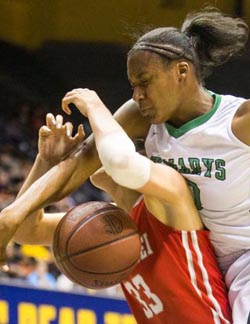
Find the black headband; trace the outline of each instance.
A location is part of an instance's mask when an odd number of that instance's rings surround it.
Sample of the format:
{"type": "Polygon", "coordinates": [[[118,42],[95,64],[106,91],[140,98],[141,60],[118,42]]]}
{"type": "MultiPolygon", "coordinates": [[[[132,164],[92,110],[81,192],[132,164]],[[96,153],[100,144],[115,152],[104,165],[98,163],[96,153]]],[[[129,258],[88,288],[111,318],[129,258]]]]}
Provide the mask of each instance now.
{"type": "Polygon", "coordinates": [[[137,43],[133,46],[132,50],[148,50],[164,56],[171,59],[177,59],[183,57],[191,61],[193,61],[193,60],[192,56],[184,52],[184,50],[172,45],[167,44],[163,44],[153,43],[141,41],[137,43]]]}

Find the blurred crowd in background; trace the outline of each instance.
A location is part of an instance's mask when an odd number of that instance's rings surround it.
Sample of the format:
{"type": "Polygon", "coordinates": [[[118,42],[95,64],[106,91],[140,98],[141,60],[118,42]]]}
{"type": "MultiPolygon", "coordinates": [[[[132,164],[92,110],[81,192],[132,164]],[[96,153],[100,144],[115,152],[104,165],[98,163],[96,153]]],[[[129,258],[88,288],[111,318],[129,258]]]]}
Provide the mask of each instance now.
{"type": "Polygon", "coordinates": [[[124,298],[123,293],[119,285],[104,289],[98,290],[89,289],[79,285],[71,281],[63,274],[58,269],[54,260],[53,254],[48,247],[40,246],[33,246],[25,245],[21,246],[12,242],[12,243],[8,245],[7,251],[9,270],[9,272],[2,272],[0,276],[0,282],[18,286],[24,286],[38,289],[57,290],[67,292],[82,294],[105,296],[120,298],[124,298]]]}

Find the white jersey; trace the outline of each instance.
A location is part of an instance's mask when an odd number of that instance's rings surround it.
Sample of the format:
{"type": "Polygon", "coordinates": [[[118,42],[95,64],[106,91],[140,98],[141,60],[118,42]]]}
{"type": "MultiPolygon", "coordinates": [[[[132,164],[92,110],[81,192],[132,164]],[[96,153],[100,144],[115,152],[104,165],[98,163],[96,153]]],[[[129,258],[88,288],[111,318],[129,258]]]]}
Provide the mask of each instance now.
{"type": "Polygon", "coordinates": [[[219,95],[213,94],[215,101],[213,108],[207,113],[185,124],[177,129],[166,123],[151,126],[145,145],[147,154],[153,161],[170,165],[183,174],[188,181],[192,189],[197,207],[205,225],[211,232],[210,237],[218,257],[232,254],[240,250],[250,249],[250,147],[237,139],[232,132],[231,126],[233,117],[239,107],[246,99],[225,95],[219,95]]]}

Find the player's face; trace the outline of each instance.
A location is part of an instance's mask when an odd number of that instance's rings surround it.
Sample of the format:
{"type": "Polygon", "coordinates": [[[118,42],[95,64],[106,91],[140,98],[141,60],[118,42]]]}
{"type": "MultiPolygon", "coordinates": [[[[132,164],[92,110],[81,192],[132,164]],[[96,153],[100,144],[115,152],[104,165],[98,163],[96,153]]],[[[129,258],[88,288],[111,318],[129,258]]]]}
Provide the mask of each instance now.
{"type": "Polygon", "coordinates": [[[175,68],[176,64],[173,62],[166,65],[157,54],[147,51],[137,51],[130,55],[128,58],[127,66],[128,78],[133,88],[133,98],[139,105],[140,113],[144,116],[149,116],[152,123],[161,123],[169,120],[174,117],[174,115],[177,111],[180,95],[178,89],[178,83],[175,68]]]}

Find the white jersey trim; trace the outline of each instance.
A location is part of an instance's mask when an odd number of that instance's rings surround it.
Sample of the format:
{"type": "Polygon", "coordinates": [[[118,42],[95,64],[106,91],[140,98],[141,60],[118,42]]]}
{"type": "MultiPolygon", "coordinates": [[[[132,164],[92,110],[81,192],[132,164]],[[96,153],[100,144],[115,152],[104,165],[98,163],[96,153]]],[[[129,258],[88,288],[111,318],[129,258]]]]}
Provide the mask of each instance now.
{"type": "Polygon", "coordinates": [[[192,247],[196,254],[198,262],[199,267],[201,272],[204,285],[205,286],[208,298],[209,298],[214,306],[214,308],[210,308],[214,319],[215,324],[222,324],[221,318],[226,324],[230,324],[230,322],[224,318],[221,308],[218,302],[214,296],[212,290],[209,280],[208,274],[203,262],[203,257],[199,245],[197,236],[196,231],[186,232],[188,231],[181,231],[182,235],[182,241],[186,256],[189,273],[192,285],[200,297],[202,298],[201,292],[197,284],[196,272],[195,271],[193,259],[191,249],[188,240],[188,233],[190,233],[192,242],[192,247]]]}

